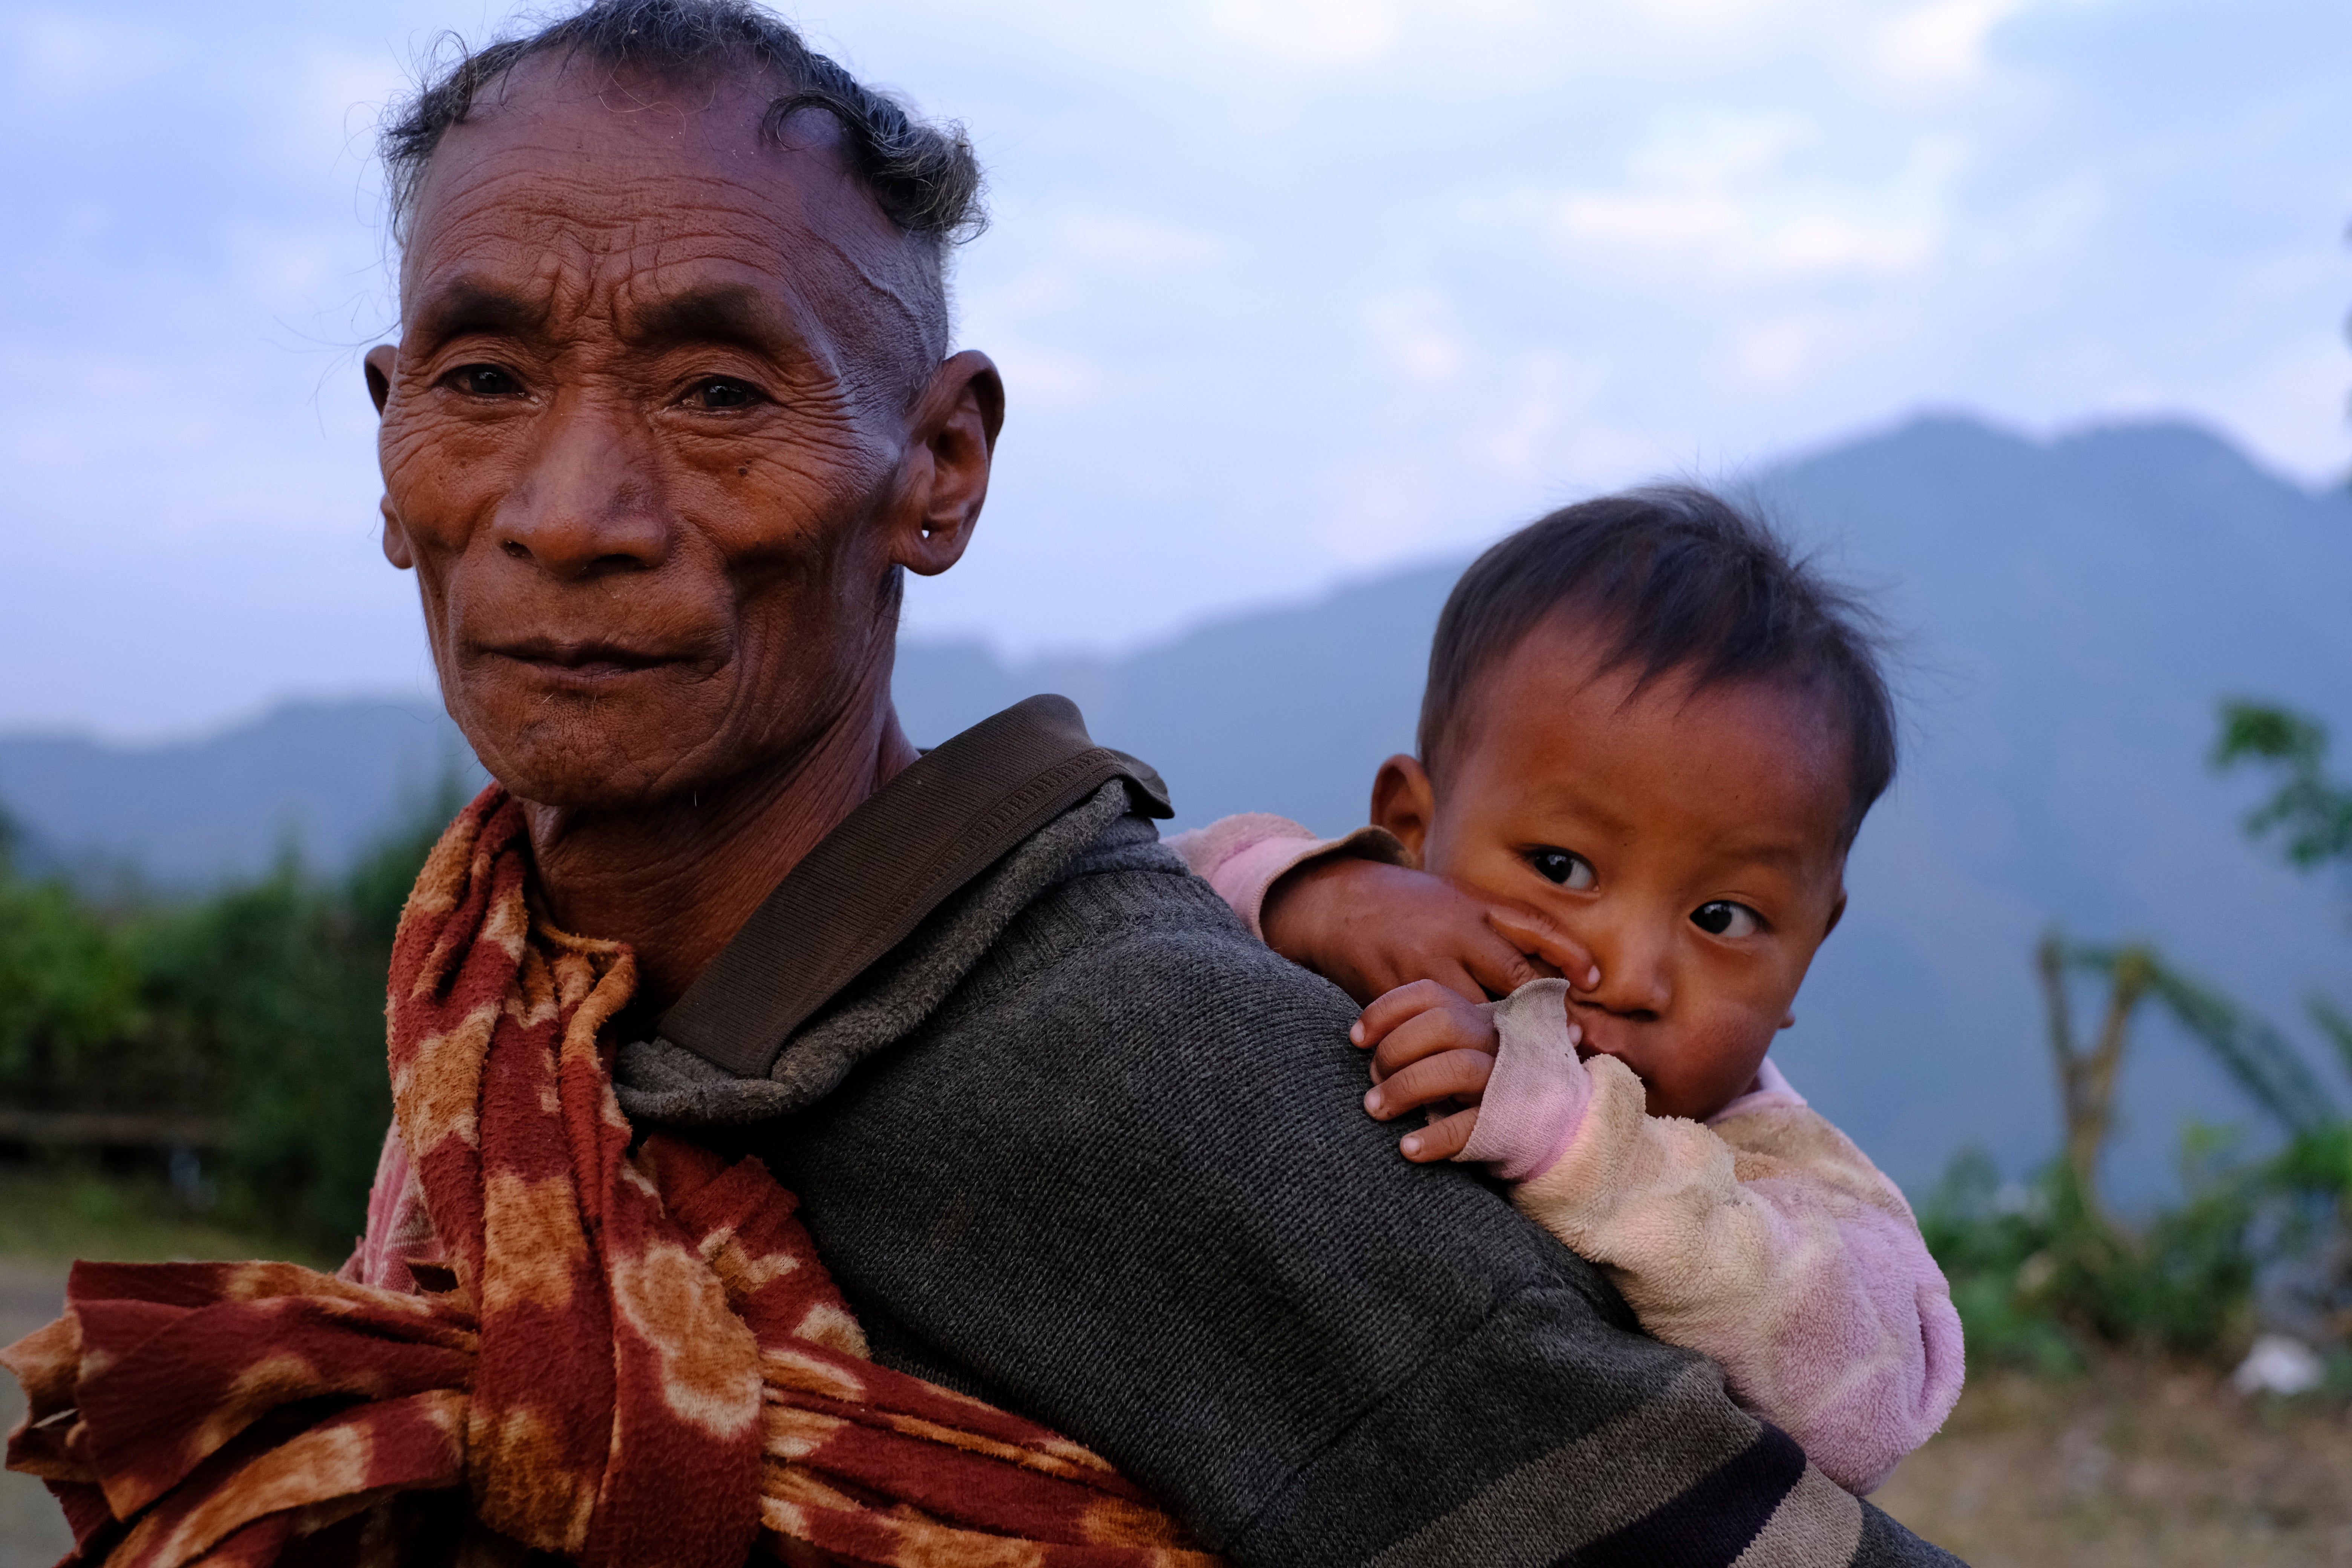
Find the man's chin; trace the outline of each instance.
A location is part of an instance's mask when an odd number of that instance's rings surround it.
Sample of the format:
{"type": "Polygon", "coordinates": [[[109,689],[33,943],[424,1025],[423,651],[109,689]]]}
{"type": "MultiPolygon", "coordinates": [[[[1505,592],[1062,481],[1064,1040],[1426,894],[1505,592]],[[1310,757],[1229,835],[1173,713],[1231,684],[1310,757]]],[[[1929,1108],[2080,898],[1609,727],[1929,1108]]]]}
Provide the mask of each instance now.
{"type": "Polygon", "coordinates": [[[666,693],[614,691],[583,698],[543,696],[523,703],[452,704],[452,710],[486,770],[509,793],[526,801],[560,809],[599,812],[645,809],[679,792],[694,772],[689,759],[708,738],[704,727],[690,721],[672,688],[666,693]]]}

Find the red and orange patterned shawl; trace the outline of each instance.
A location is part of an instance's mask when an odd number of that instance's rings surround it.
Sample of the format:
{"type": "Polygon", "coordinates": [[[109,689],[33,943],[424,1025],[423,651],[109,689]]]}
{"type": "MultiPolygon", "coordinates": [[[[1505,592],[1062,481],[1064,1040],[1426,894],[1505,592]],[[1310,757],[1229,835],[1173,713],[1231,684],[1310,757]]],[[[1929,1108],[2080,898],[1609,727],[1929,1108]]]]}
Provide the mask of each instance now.
{"type": "Polygon", "coordinates": [[[397,1120],[443,1268],[418,1270],[436,1289],[391,1290],[284,1264],[76,1265],[64,1318],[0,1354],[26,1385],[31,1412],[9,1441],[8,1467],[43,1477],[63,1502],[80,1544],[68,1562],[161,1568],[189,1564],[521,1563],[547,1557],[635,1568],[730,1568],[765,1552],[792,1563],[987,1564],[996,1568],[1212,1568],[1178,1527],[1097,1457],[1034,1424],[866,1360],[862,1337],[782,1190],[755,1160],[730,1165],[694,1145],[656,1133],[636,1145],[614,1100],[602,1028],[631,996],[635,965],[626,947],[561,934],[530,913],[522,814],[494,787],[460,815],[432,854],[404,913],[392,965],[388,1036],[397,1120]]]}

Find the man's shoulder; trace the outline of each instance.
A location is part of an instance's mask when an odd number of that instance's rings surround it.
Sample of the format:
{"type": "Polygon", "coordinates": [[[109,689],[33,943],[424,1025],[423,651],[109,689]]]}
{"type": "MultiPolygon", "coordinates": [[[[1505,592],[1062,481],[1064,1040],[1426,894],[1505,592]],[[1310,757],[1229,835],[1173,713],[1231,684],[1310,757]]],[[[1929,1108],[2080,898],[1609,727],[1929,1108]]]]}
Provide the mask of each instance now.
{"type": "Polygon", "coordinates": [[[1171,851],[1155,841],[1129,837],[1094,848],[1030,903],[1002,934],[937,1021],[950,1028],[971,1024],[977,1013],[1014,1006],[1030,1016],[1101,1016],[1107,1005],[1115,1010],[1149,1009],[1161,1017],[1163,1030],[1213,1015],[1219,1035],[1296,1037],[1300,1030],[1344,1035],[1358,1009],[1338,987],[1272,952],[1246,931],[1227,905],[1171,851]]]}

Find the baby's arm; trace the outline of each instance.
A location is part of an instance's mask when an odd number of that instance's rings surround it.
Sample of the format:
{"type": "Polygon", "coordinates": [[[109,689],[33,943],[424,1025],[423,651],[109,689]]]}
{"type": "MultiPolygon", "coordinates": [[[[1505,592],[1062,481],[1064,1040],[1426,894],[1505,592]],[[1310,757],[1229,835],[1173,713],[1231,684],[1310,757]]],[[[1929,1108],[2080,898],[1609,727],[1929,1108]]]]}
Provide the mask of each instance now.
{"type": "Polygon", "coordinates": [[[1249,813],[1225,816],[1205,826],[1173,836],[1166,841],[1232,907],[1253,935],[1266,941],[1261,917],[1269,889],[1288,873],[1313,862],[1332,858],[1360,858],[1390,865],[1402,865],[1404,852],[1392,836],[1376,827],[1363,827],[1339,838],[1321,838],[1302,825],[1273,814],[1249,813]]]}
{"type": "Polygon", "coordinates": [[[1530,984],[1494,1008],[1501,1045],[1469,1142],[1456,1158],[1494,1162],[1518,1184],[1515,1203],[1581,1256],[1605,1266],[1649,1332],[1717,1360],[1739,1399],[1788,1431],[1823,1471],[1857,1494],[1875,1489],[1901,1458],[1940,1427],[1962,1384],[1962,1332],[1947,1287],[1899,1191],[1832,1124],[1798,1102],[1736,1113],[1711,1125],[1645,1115],[1642,1082],[1613,1058],[1576,1058],[1559,982],[1530,984]]]}
{"type": "Polygon", "coordinates": [[[1598,981],[1588,952],[1538,912],[1474,898],[1444,880],[1410,868],[1399,841],[1379,827],[1364,827],[1339,838],[1321,839],[1296,822],[1267,814],[1244,814],[1173,837],[1168,841],[1236,912],[1249,931],[1282,955],[1335,983],[1361,1005],[1415,980],[1431,979],[1474,1003],[1509,992],[1543,973],[1588,973],[1587,984],[1598,981]]]}

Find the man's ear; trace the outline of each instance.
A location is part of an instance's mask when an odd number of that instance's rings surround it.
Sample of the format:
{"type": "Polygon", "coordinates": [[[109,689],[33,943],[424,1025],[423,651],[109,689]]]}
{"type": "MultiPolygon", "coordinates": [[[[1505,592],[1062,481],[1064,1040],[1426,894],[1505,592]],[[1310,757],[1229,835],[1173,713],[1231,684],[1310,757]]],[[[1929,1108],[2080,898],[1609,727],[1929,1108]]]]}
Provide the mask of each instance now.
{"type": "Polygon", "coordinates": [[[985,498],[994,445],[1003,419],[1004,395],[1000,374],[987,356],[976,351],[962,351],[942,363],[918,399],[910,419],[906,487],[893,520],[892,559],[919,574],[933,575],[955,564],[970,543],[985,498]]]}
{"type": "Polygon", "coordinates": [[[368,352],[362,360],[363,371],[370,397],[380,416],[384,412],[391,391],[391,379],[396,364],[396,351],[392,344],[380,344],[368,352]]]}
{"type": "Polygon", "coordinates": [[[1370,823],[1387,830],[1402,843],[1415,868],[1423,864],[1427,838],[1433,822],[1435,808],[1433,785],[1425,768],[1416,757],[1401,753],[1386,759],[1378,772],[1371,794],[1370,823]]]}
{"type": "Polygon", "coordinates": [[[399,527],[387,495],[379,500],[383,522],[381,545],[387,561],[398,570],[409,570],[415,565],[415,554],[404,531],[399,527]]]}
{"type": "MultiPolygon", "coordinates": [[[[381,417],[391,395],[392,376],[396,365],[396,351],[392,344],[379,344],[363,356],[362,365],[369,395],[381,417]]],[[[383,523],[381,545],[387,561],[399,570],[412,569],[415,558],[404,531],[399,528],[387,495],[379,500],[383,523]]]]}

